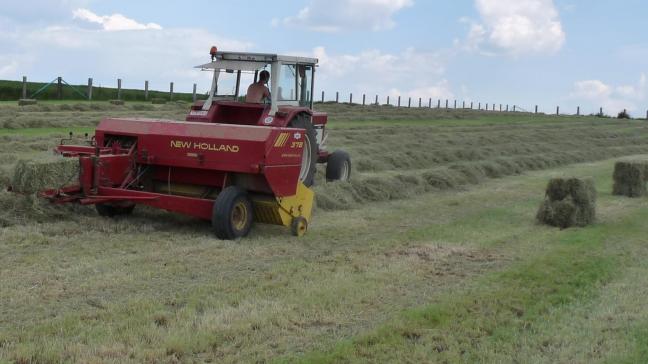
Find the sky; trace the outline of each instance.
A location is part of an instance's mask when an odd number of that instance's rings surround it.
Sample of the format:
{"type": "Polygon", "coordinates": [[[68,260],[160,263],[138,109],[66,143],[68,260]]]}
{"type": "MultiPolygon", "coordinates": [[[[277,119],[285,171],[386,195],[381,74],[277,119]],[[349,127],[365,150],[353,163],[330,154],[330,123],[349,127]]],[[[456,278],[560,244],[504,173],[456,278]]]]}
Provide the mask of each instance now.
{"type": "Polygon", "coordinates": [[[210,76],[192,67],[209,61],[209,49],[214,44],[221,50],[260,52],[313,56],[319,59],[316,81],[316,96],[324,89],[329,100],[339,91],[343,100],[352,92],[358,101],[364,92],[371,101],[378,95],[382,104],[387,96],[409,98],[438,99],[515,105],[529,111],[537,104],[542,112],[554,112],[557,105],[565,112],[574,112],[579,105],[584,113],[595,113],[601,106],[608,115],[627,109],[635,116],[644,116],[648,107],[648,34],[646,30],[648,2],[637,0],[302,0],[276,1],[245,0],[231,1],[209,0],[180,1],[123,0],[0,0],[0,79],[50,81],[60,75],[69,83],[85,83],[92,76],[95,85],[115,86],[118,77],[126,88],[143,88],[144,80],[149,80],[152,88],[166,90],[171,80],[176,91],[189,91],[196,82],[200,91],[208,91],[210,76]]]}

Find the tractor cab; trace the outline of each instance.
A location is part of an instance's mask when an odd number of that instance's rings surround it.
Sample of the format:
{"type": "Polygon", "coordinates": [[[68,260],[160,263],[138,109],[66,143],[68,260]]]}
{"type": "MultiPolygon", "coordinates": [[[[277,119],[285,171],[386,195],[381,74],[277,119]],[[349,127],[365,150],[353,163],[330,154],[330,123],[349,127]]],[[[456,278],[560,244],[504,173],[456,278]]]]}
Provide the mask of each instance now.
{"type": "MultiPolygon", "coordinates": [[[[212,83],[207,100],[194,103],[186,121],[197,121],[232,124],[276,126],[287,126],[295,115],[304,113],[312,117],[314,81],[315,70],[318,60],[314,58],[255,53],[227,52],[216,52],[211,56],[214,61],[195,67],[212,73],[212,83]],[[258,103],[246,103],[246,93],[250,85],[257,82],[262,71],[270,72],[268,87],[270,91],[270,97],[258,103]]],[[[326,114],[316,114],[312,124],[326,124],[326,114]]]]}

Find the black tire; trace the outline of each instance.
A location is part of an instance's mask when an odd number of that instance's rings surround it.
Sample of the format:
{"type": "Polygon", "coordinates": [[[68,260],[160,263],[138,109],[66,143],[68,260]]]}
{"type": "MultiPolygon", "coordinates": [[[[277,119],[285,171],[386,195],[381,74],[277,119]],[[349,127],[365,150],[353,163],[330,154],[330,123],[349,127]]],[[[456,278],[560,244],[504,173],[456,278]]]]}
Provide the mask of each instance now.
{"type": "Polygon", "coordinates": [[[133,211],[136,205],[132,204],[123,206],[118,206],[111,204],[96,204],[95,207],[98,214],[103,217],[110,217],[110,218],[121,215],[130,215],[133,211]]]}
{"type": "Polygon", "coordinates": [[[308,228],[308,224],[307,220],[303,217],[299,216],[294,218],[293,219],[291,223],[291,234],[296,237],[302,237],[306,233],[308,228]]]}
{"type": "Polygon", "coordinates": [[[351,160],[349,155],[347,152],[340,150],[336,150],[328,156],[326,171],[326,180],[330,182],[335,181],[346,181],[350,180],[351,174],[351,160]]]}
{"type": "Polygon", "coordinates": [[[246,236],[249,232],[251,228],[253,219],[253,213],[252,204],[245,190],[235,186],[231,186],[222,190],[218,195],[214,203],[212,215],[212,226],[217,238],[225,240],[231,240],[246,236]]]}
{"type": "Polygon", "coordinates": [[[310,147],[311,154],[310,158],[310,162],[305,173],[300,171],[300,180],[308,187],[313,185],[317,168],[318,152],[317,135],[315,130],[308,115],[302,113],[295,116],[287,126],[291,128],[299,128],[305,130],[305,142],[309,144],[304,146],[304,148],[310,147]]]}

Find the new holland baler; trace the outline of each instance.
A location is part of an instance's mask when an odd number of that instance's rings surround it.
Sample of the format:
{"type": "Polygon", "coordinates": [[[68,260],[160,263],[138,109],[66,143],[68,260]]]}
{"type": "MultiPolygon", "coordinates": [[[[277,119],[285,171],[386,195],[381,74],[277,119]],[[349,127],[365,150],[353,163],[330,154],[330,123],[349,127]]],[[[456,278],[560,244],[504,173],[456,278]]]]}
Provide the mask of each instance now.
{"type": "Polygon", "coordinates": [[[106,118],[99,123],[90,146],[59,145],[56,150],[61,156],[79,158],[79,175],[78,184],[54,190],[43,191],[41,195],[56,203],[76,202],[87,205],[94,204],[101,215],[110,216],[130,213],[138,203],[211,221],[216,235],[223,239],[232,239],[244,236],[249,232],[253,220],[258,222],[290,226],[293,234],[299,236],[305,234],[311,215],[314,193],[299,180],[304,144],[304,129],[161,120],[106,118]]]}

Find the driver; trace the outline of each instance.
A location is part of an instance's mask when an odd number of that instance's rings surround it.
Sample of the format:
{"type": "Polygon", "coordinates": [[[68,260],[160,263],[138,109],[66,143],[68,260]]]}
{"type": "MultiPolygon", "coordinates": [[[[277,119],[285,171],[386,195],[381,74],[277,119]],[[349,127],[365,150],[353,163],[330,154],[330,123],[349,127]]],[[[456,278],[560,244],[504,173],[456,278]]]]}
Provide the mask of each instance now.
{"type": "Polygon", "coordinates": [[[259,78],[257,82],[251,84],[248,88],[246,97],[245,101],[248,103],[261,103],[265,100],[270,98],[270,91],[266,85],[270,78],[270,73],[266,70],[264,70],[259,73],[259,78]]]}

